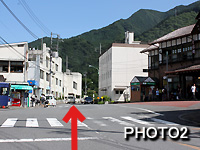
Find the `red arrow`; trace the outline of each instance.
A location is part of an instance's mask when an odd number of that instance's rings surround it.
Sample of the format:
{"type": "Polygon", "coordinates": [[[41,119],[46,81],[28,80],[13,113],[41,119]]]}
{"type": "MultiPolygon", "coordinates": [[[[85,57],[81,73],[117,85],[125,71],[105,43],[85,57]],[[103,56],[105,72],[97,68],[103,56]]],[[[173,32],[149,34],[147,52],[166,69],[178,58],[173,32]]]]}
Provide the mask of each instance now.
{"type": "Polygon", "coordinates": [[[72,106],[68,112],[64,117],[62,120],[67,123],[68,123],[68,122],[71,118],[71,150],[78,150],[78,142],[77,133],[78,135],[77,126],[77,119],[78,119],[82,122],[86,119],[78,109],[74,106],[72,106]]]}

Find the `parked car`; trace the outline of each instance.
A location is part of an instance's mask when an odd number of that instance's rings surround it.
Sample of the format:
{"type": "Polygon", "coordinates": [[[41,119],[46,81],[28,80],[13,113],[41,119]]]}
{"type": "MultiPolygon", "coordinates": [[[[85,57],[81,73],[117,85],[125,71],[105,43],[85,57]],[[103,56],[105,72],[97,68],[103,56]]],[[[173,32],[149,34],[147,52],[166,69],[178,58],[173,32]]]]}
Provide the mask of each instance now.
{"type": "Polygon", "coordinates": [[[93,98],[89,97],[88,97],[84,98],[84,99],[83,103],[86,104],[92,104],[93,102],[93,98]]]}
{"type": "Polygon", "coordinates": [[[75,97],[72,95],[71,95],[67,97],[66,102],[67,103],[73,103],[74,105],[75,101],[75,97]]]}
{"type": "Polygon", "coordinates": [[[48,107],[50,104],[52,106],[56,106],[56,101],[55,97],[51,94],[47,95],[46,96],[46,101],[49,101],[47,102],[49,103],[46,102],[48,107]]]}

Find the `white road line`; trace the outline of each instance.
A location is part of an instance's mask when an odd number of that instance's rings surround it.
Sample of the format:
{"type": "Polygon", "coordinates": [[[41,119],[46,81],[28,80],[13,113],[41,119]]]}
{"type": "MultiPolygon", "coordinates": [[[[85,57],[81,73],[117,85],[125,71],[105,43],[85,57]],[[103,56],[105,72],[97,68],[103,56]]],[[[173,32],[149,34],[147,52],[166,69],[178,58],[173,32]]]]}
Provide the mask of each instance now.
{"type": "MultiPolygon", "coordinates": [[[[60,141],[71,141],[71,138],[39,138],[37,139],[0,139],[0,143],[13,143],[28,142],[45,142],[60,141]]],[[[94,140],[99,139],[98,137],[78,137],[78,140],[94,140]]]]}
{"type": "Polygon", "coordinates": [[[122,121],[118,119],[111,117],[104,117],[102,118],[107,119],[113,122],[116,122],[122,125],[129,126],[136,126],[134,124],[128,123],[124,121],[122,121]]]}
{"type": "Polygon", "coordinates": [[[1,127],[14,127],[15,124],[18,119],[19,118],[8,118],[2,125],[1,127]]]}
{"type": "MultiPolygon", "coordinates": [[[[80,126],[88,127],[88,125],[84,124],[86,123],[80,122],[78,119],[77,126],[81,127],[80,126]]],[[[68,121],[71,122],[71,119],[68,121]]]]}
{"type": "Polygon", "coordinates": [[[88,117],[86,117],[86,119],[91,120],[94,118],[88,117]]]}
{"type": "Polygon", "coordinates": [[[151,110],[141,108],[135,107],[123,106],[119,105],[117,105],[121,107],[132,108],[142,110],[148,112],[158,115],[165,116],[162,114],[158,113],[151,110]]]}
{"type": "Polygon", "coordinates": [[[124,116],[126,117],[121,117],[121,118],[131,121],[141,124],[148,125],[154,125],[152,124],[151,124],[148,122],[141,120],[130,117],[126,116],[128,117],[124,116]]]}
{"type": "Polygon", "coordinates": [[[52,127],[62,127],[63,125],[55,118],[46,118],[49,123],[51,126],[52,127]]]}
{"type": "Polygon", "coordinates": [[[95,123],[99,125],[100,126],[107,126],[107,125],[100,121],[92,121],[95,123]]]}
{"type": "Polygon", "coordinates": [[[151,118],[152,121],[164,124],[169,125],[180,125],[172,122],[171,122],[159,119],[153,118],[151,118]]]}
{"type": "Polygon", "coordinates": [[[88,127],[85,123],[81,122],[78,120],[78,126],[83,126],[88,127]]]}
{"type": "Polygon", "coordinates": [[[26,127],[39,127],[38,123],[37,118],[27,118],[26,125],[26,127]]]}

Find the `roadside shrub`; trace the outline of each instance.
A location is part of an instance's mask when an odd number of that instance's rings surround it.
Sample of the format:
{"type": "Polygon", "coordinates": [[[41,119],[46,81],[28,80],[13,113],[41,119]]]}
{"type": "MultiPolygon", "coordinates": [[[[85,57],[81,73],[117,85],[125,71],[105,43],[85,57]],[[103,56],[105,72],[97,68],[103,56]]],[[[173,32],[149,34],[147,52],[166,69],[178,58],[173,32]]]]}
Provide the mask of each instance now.
{"type": "Polygon", "coordinates": [[[104,104],[104,101],[99,101],[98,104],[104,104]]]}
{"type": "Polygon", "coordinates": [[[103,101],[106,101],[110,102],[111,100],[109,96],[105,95],[103,96],[101,97],[103,97],[103,101]]]}

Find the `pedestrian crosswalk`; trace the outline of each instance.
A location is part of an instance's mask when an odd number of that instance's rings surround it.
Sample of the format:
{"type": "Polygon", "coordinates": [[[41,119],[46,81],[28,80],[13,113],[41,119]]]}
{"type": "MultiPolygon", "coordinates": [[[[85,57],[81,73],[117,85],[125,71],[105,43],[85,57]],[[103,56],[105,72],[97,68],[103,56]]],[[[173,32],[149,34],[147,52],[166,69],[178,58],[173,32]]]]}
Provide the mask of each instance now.
{"type": "MultiPolygon", "coordinates": [[[[78,121],[78,127],[86,127],[90,126],[88,124],[92,125],[91,124],[91,123],[99,126],[102,127],[112,126],[114,122],[114,124],[116,124],[126,126],[137,126],[138,124],[148,126],[153,126],[157,124],[161,124],[169,126],[179,125],[179,124],[160,119],[154,118],[148,118],[148,120],[143,119],[145,118],[141,118],[137,119],[135,116],[135,118],[132,116],[122,116],[118,117],[105,117],[97,118],[89,117],[83,122],[78,121]]],[[[2,128],[7,128],[16,127],[17,122],[20,121],[20,123],[24,123],[24,125],[25,127],[34,128],[40,127],[40,123],[37,118],[28,118],[22,121],[17,118],[7,118],[0,126],[2,128]]],[[[57,118],[45,118],[45,120],[48,124],[48,126],[53,127],[62,127],[66,126],[66,122],[65,124],[62,120],[58,120],[57,118]]],[[[69,122],[71,122],[70,120],[69,122]]]]}

